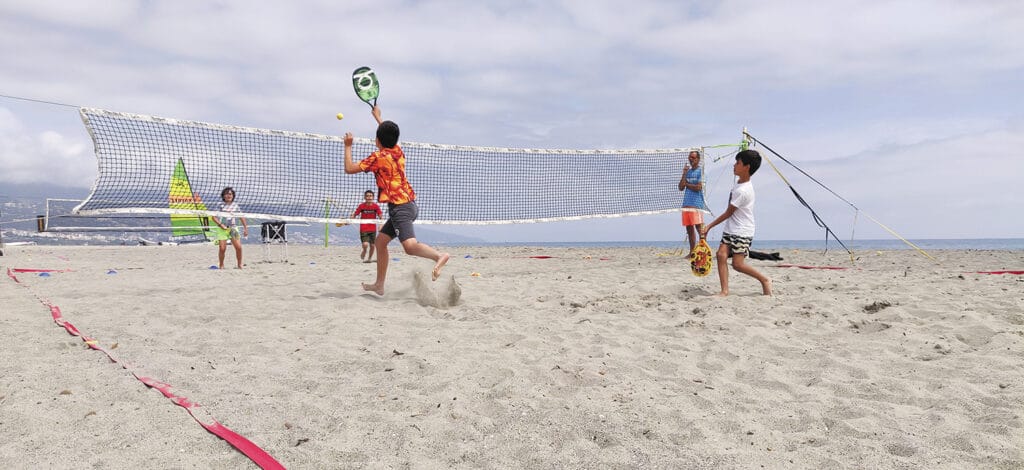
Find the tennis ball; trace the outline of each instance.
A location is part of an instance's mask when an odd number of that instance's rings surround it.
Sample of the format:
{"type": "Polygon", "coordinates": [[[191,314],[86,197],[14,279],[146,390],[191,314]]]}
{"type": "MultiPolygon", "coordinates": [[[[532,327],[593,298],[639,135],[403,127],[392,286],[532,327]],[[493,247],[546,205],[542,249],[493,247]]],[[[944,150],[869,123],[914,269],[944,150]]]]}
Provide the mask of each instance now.
{"type": "Polygon", "coordinates": [[[338,120],[342,120],[344,117],[343,113],[338,113],[336,116],[336,117],[338,120]]]}

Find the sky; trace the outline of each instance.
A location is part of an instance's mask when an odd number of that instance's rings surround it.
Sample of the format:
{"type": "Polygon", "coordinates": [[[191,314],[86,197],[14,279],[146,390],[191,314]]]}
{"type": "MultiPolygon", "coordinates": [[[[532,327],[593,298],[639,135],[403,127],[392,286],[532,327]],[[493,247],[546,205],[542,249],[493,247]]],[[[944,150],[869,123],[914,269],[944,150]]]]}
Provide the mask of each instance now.
{"type": "MultiPolygon", "coordinates": [[[[906,238],[1024,238],[1024,190],[1019,180],[1024,173],[1024,4],[1018,0],[652,1],[292,1],[0,1],[0,94],[43,102],[0,97],[0,182],[91,187],[98,173],[92,143],[74,107],[81,106],[234,125],[338,135],[372,136],[376,123],[351,89],[351,71],[362,64],[374,67],[382,83],[380,104],[387,117],[402,124],[402,140],[474,146],[589,149],[672,148],[738,142],[743,129],[831,190],[827,191],[764,148],[760,149],[842,240],[894,237],[877,222],[906,238]]],[[[651,216],[491,227],[437,227],[497,241],[653,241],[682,239],[678,213],[651,216]]],[[[755,176],[757,239],[823,239],[824,232],[767,163],[755,176]]],[[[707,163],[709,202],[715,213],[723,212],[732,182],[730,160],[707,163]]]]}

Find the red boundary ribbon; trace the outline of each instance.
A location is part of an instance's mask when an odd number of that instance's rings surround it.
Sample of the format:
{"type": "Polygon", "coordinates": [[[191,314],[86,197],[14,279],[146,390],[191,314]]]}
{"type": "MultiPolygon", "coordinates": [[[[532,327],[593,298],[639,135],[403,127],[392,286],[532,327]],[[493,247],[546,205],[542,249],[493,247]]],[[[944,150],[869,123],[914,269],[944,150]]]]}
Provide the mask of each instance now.
{"type": "Polygon", "coordinates": [[[977,271],[969,274],[980,274],[1001,275],[1007,274],[1018,275],[1024,275],[1024,270],[1003,270],[1001,271],[977,271]]]}
{"type": "MultiPolygon", "coordinates": [[[[555,259],[559,258],[557,256],[541,255],[531,255],[533,256],[520,257],[518,258],[540,259],[555,259]]],[[[603,257],[598,258],[598,259],[603,261],[608,260],[611,258],[603,257]]],[[[583,259],[591,259],[590,257],[586,257],[583,259]]]]}
{"type": "Polygon", "coordinates": [[[59,270],[53,269],[36,269],[14,268],[9,268],[9,271],[13,271],[15,273],[52,273],[50,272],[59,273],[69,272],[72,270],[68,269],[59,270]]]}
{"type": "MultiPolygon", "coordinates": [[[[65,329],[70,335],[82,338],[86,345],[90,348],[104,353],[111,361],[120,365],[145,385],[158,391],[175,404],[185,409],[196,422],[209,432],[223,439],[244,454],[264,470],[283,470],[286,468],[260,447],[215,420],[210,423],[203,422],[194,414],[193,409],[202,406],[185,397],[176,395],[169,384],[139,375],[126,364],[117,359],[111,352],[99,345],[98,341],[81,333],[74,325],[64,319],[59,307],[47,301],[40,299],[41,303],[48,308],[55,323],[65,329]]],[[[15,282],[25,287],[13,273],[42,272],[64,272],[69,270],[17,269],[8,268],[7,275],[15,282]]]]}

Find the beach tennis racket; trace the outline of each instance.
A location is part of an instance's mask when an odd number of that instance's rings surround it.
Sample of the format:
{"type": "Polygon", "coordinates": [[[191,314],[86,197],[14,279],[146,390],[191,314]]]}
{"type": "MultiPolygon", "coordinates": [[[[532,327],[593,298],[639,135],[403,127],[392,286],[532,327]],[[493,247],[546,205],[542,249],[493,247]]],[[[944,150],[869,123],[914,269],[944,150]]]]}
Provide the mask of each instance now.
{"type": "Polygon", "coordinates": [[[691,261],[691,270],[694,275],[699,277],[703,277],[709,274],[712,269],[712,251],[704,238],[701,238],[699,242],[695,247],[692,260],[691,261]]]}
{"type": "Polygon", "coordinates": [[[374,71],[369,67],[363,66],[354,70],[352,76],[353,87],[358,97],[372,108],[376,105],[376,102],[379,95],[380,87],[379,82],[374,71]]]}

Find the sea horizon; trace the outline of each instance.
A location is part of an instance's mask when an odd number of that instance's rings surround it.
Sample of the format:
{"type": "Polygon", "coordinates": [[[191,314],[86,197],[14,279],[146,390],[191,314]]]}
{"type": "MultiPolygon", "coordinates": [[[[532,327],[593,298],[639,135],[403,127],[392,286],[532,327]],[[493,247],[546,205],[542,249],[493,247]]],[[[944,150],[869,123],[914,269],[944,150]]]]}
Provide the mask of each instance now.
{"type": "MultiPolygon", "coordinates": [[[[442,238],[431,238],[423,241],[437,246],[460,247],[528,247],[551,248],[654,248],[674,250],[687,245],[687,240],[635,241],[629,240],[581,241],[516,241],[446,240],[442,238]]],[[[971,238],[967,239],[909,239],[910,243],[923,250],[979,250],[1024,251],[1024,238],[971,238]]],[[[84,237],[12,237],[5,235],[0,241],[9,246],[25,245],[66,246],[90,245],[95,246],[133,246],[143,239],[138,236],[103,239],[84,237]]],[[[799,250],[822,251],[845,250],[836,240],[816,240],[796,239],[766,240],[756,239],[750,249],[765,252],[795,249],[799,250]]],[[[899,239],[859,239],[842,241],[845,247],[852,251],[875,250],[912,250],[916,248],[899,239]]],[[[319,245],[323,243],[323,239],[289,239],[289,245],[319,245]]],[[[342,247],[358,243],[358,241],[331,239],[330,247],[342,247]]],[[[243,239],[244,245],[260,245],[260,238],[256,236],[243,239]]],[[[712,238],[708,242],[713,248],[718,246],[718,239],[712,238]]],[[[176,244],[163,241],[159,244],[176,244]]]]}
{"type": "MultiPolygon", "coordinates": [[[[634,248],[641,247],[664,248],[677,248],[686,244],[686,240],[671,240],[669,241],[589,241],[585,242],[567,241],[520,241],[455,244],[461,246],[526,246],[568,248],[634,248]]],[[[997,250],[1024,251],[1024,238],[980,238],[978,239],[909,239],[911,243],[924,250],[997,250]]],[[[844,250],[842,246],[834,240],[792,240],[755,240],[751,249],[758,251],[765,251],[787,249],[818,250],[844,250]]],[[[912,250],[916,249],[899,239],[866,239],[862,240],[844,240],[843,244],[852,251],[865,250],[912,250]]],[[[719,240],[709,240],[710,245],[717,246],[719,240]]]]}

